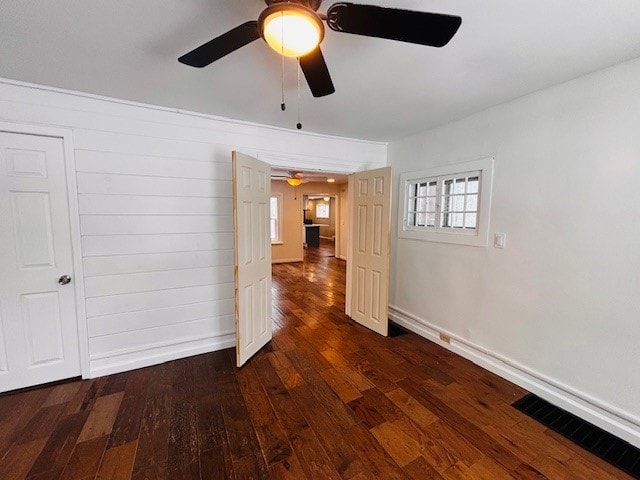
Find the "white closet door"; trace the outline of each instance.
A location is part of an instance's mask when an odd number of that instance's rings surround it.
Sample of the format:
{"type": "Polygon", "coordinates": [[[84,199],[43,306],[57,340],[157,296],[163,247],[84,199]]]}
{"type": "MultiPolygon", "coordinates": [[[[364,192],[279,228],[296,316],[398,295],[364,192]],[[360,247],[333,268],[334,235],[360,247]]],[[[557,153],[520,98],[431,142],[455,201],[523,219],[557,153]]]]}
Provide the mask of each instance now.
{"type": "Polygon", "coordinates": [[[74,290],[71,277],[73,270],[63,143],[62,139],[32,135],[0,132],[0,391],[6,391],[80,375],[79,354],[74,290]]]}

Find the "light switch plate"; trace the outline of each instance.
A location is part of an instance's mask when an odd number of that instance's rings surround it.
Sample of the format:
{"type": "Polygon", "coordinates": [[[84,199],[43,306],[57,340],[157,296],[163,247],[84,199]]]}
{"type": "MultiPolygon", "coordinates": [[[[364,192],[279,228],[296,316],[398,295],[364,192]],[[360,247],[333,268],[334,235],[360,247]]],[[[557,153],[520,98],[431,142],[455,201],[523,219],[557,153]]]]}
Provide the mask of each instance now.
{"type": "Polygon", "coordinates": [[[504,249],[506,246],[506,234],[504,233],[495,233],[494,240],[494,247],[496,248],[500,248],[504,249]]]}

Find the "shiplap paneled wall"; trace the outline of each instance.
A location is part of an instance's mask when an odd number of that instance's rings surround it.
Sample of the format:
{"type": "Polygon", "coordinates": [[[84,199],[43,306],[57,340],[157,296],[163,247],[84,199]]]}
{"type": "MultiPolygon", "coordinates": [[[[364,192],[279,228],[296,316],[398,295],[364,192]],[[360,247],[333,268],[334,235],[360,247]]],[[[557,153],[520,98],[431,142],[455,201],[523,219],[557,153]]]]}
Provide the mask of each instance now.
{"type": "Polygon", "coordinates": [[[386,163],[386,144],[327,137],[247,124],[23,84],[0,79],[0,120],[73,129],[84,277],[84,282],[86,317],[78,320],[87,324],[89,360],[89,375],[94,376],[135,368],[234,345],[233,228],[232,214],[231,151],[235,149],[278,165],[296,168],[323,168],[336,171],[354,171],[382,166],[386,163]]]}
{"type": "Polygon", "coordinates": [[[153,150],[157,140],[144,136],[103,141],[96,140],[85,148],[77,148],[75,154],[83,256],[88,334],[92,371],[119,369],[146,359],[147,363],[157,360],[229,346],[234,340],[233,239],[231,169],[227,149],[214,144],[181,153],[177,147],[165,155],[153,150]],[[122,145],[132,145],[136,152],[153,151],[153,154],[130,154],[122,145]]]}

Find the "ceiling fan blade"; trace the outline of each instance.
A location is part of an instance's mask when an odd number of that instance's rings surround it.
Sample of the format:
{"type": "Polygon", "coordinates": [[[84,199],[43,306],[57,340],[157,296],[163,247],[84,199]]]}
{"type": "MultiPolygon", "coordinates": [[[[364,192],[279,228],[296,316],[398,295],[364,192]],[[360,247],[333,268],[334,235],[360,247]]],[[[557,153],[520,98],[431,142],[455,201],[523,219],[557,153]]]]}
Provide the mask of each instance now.
{"type": "Polygon", "coordinates": [[[221,35],[200,46],[179,58],[178,61],[184,64],[195,67],[202,68],[236,50],[260,38],[257,21],[248,21],[221,35]]]}
{"type": "Polygon", "coordinates": [[[335,89],[322,53],[320,47],[318,47],[310,53],[300,58],[300,66],[304,74],[310,89],[314,97],[322,97],[334,93],[335,89]]]}
{"type": "Polygon", "coordinates": [[[437,47],[441,47],[447,44],[457,31],[461,24],[461,17],[450,15],[380,7],[369,5],[360,5],[344,2],[340,2],[331,6],[327,12],[327,24],[333,30],[341,32],[363,35],[437,47]]]}

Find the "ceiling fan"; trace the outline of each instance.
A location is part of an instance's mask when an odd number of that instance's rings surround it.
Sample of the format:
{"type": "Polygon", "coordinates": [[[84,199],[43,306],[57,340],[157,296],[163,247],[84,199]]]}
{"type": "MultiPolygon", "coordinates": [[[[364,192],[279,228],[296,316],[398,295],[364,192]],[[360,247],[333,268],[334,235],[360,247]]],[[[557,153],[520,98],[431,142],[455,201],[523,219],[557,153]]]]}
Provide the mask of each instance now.
{"type": "Polygon", "coordinates": [[[445,46],[455,34],[461,24],[461,17],[450,15],[340,2],[331,5],[325,15],[317,12],[323,0],[265,0],[267,6],[256,21],[248,21],[198,47],[178,59],[182,64],[202,68],[261,37],[277,52],[284,56],[299,58],[301,68],[314,97],[321,97],[334,93],[335,89],[320,48],[324,35],[324,19],[331,30],[348,33],[437,47],[445,46]]]}
{"type": "Polygon", "coordinates": [[[271,175],[271,179],[285,180],[289,185],[294,186],[298,186],[303,183],[306,183],[308,180],[304,178],[304,173],[300,172],[291,171],[286,174],[274,173],[271,175]]]}

